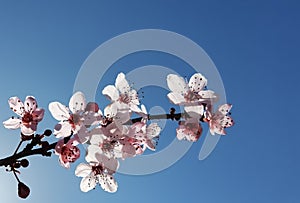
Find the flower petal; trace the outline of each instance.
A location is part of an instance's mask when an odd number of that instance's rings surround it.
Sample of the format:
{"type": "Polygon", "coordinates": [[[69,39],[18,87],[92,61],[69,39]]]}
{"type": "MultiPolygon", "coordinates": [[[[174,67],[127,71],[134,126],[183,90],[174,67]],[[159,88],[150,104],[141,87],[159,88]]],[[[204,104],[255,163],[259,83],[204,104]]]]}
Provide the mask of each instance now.
{"type": "Polygon", "coordinates": [[[21,119],[12,117],[12,118],[9,119],[3,122],[4,127],[8,129],[16,129],[20,128],[20,126],[22,122],[22,121],[21,119]]]}
{"type": "Polygon", "coordinates": [[[188,87],[184,79],[184,78],[181,77],[177,75],[173,74],[169,74],[167,77],[167,84],[169,88],[172,92],[175,92],[183,95],[187,92],[188,88],[188,87]]]}
{"type": "Polygon", "coordinates": [[[24,103],[24,107],[26,112],[30,112],[31,113],[36,110],[37,106],[37,104],[36,99],[32,96],[27,96],[24,103]]]}
{"type": "Polygon", "coordinates": [[[107,192],[113,193],[117,191],[118,185],[113,176],[108,174],[101,174],[97,176],[99,177],[99,183],[103,190],[107,192]]]}
{"type": "Polygon", "coordinates": [[[184,109],[190,117],[195,118],[198,120],[201,118],[204,112],[204,108],[203,105],[197,105],[193,106],[184,106],[184,109]]]}
{"type": "Polygon", "coordinates": [[[117,101],[119,98],[119,93],[115,86],[111,85],[106,86],[102,91],[102,93],[105,97],[106,96],[112,101],[117,101]]]}
{"type": "Polygon", "coordinates": [[[24,135],[31,135],[35,133],[37,126],[38,125],[34,123],[29,126],[21,125],[21,133],[24,135]]]}
{"type": "Polygon", "coordinates": [[[39,122],[43,119],[44,115],[44,109],[36,108],[35,111],[32,112],[32,116],[34,121],[37,122],[39,122]]]}
{"type": "Polygon", "coordinates": [[[88,164],[81,163],[76,167],[75,174],[76,176],[81,177],[87,177],[92,171],[92,166],[88,164]]]}
{"type": "Polygon", "coordinates": [[[57,138],[67,137],[71,135],[72,131],[72,127],[68,122],[64,122],[62,121],[60,122],[56,125],[54,129],[54,133],[52,134],[56,135],[57,138]]]}
{"type": "Polygon", "coordinates": [[[84,112],[83,111],[85,110],[86,104],[86,100],[84,94],[81,92],[78,92],[74,93],[72,97],[70,99],[69,104],[69,108],[72,113],[84,112]]]}
{"type": "Polygon", "coordinates": [[[151,123],[148,127],[147,125],[146,131],[147,137],[150,139],[157,137],[160,133],[161,129],[157,123],[151,123]]]}
{"type": "Polygon", "coordinates": [[[203,75],[199,73],[196,73],[190,78],[189,83],[189,87],[192,92],[198,92],[204,89],[204,88],[207,84],[207,80],[203,75]]]}
{"type": "Polygon", "coordinates": [[[93,175],[89,175],[87,176],[82,178],[80,185],[80,188],[82,192],[87,192],[95,188],[97,184],[97,181],[95,176],[93,175]]]}
{"type": "Polygon", "coordinates": [[[123,73],[119,73],[116,79],[115,83],[115,87],[119,90],[121,94],[127,94],[129,93],[131,89],[125,77],[125,74],[123,73]]]}
{"type": "Polygon", "coordinates": [[[24,105],[22,101],[17,97],[12,97],[8,100],[9,106],[14,112],[20,116],[23,116],[24,112],[24,105]]]}
{"type": "Polygon", "coordinates": [[[51,102],[49,105],[49,110],[54,118],[59,121],[61,121],[68,120],[70,117],[69,111],[68,107],[67,107],[64,105],[58,102],[51,102]]]}
{"type": "Polygon", "coordinates": [[[182,104],[186,103],[186,101],[183,95],[179,93],[175,92],[169,92],[167,96],[172,103],[178,105],[184,105],[182,104]]]}

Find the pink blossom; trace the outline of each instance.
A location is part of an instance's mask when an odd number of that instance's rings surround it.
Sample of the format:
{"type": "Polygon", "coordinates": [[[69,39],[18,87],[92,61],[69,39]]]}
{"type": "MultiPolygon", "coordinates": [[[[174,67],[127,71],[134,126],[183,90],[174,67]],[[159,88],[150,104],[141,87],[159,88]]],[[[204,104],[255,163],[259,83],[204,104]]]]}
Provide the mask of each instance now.
{"type": "Polygon", "coordinates": [[[15,113],[21,117],[21,118],[17,117],[13,117],[3,122],[4,127],[10,129],[16,129],[21,128],[21,133],[24,135],[30,135],[34,134],[37,128],[38,123],[43,119],[44,113],[44,109],[38,107],[37,103],[34,97],[32,96],[27,96],[24,103],[17,97],[11,97],[8,101],[10,107],[15,113]]]}
{"type": "Polygon", "coordinates": [[[79,143],[77,135],[76,137],[69,140],[65,145],[64,140],[64,139],[59,140],[55,148],[55,155],[56,153],[59,157],[59,161],[62,166],[66,168],[70,168],[70,164],[75,162],[80,156],[80,151],[78,147],[76,145],[80,144],[79,143]]]}

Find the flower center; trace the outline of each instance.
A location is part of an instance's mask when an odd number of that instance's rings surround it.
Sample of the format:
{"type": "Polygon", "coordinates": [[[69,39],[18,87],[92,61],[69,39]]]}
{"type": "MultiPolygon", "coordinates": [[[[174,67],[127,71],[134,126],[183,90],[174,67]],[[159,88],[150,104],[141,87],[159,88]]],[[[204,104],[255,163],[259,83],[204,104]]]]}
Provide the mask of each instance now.
{"type": "Polygon", "coordinates": [[[198,100],[199,99],[198,94],[195,93],[190,90],[184,95],[184,97],[186,100],[187,101],[191,101],[198,100]]]}
{"type": "Polygon", "coordinates": [[[128,95],[129,94],[121,94],[120,96],[120,100],[119,98],[120,102],[128,104],[130,103],[131,99],[128,95]]]}
{"type": "Polygon", "coordinates": [[[95,165],[97,166],[92,166],[92,170],[95,176],[103,173],[104,169],[102,165],[95,165]]]}
{"type": "Polygon", "coordinates": [[[75,126],[80,124],[81,123],[81,119],[80,115],[76,114],[72,114],[68,120],[70,124],[71,124],[74,129],[75,129],[75,126]]]}
{"type": "Polygon", "coordinates": [[[29,125],[31,121],[32,123],[33,119],[33,116],[28,112],[26,112],[22,118],[22,119],[23,124],[27,125],[25,124],[29,125]]]}

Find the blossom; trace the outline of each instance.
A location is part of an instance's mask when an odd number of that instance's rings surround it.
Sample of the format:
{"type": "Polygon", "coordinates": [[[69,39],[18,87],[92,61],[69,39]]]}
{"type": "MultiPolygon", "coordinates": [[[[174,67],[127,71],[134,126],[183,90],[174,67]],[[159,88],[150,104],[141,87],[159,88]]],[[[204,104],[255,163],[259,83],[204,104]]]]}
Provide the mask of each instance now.
{"type": "Polygon", "coordinates": [[[38,108],[38,105],[36,99],[32,96],[27,96],[24,103],[17,97],[15,96],[16,97],[11,97],[8,101],[10,108],[21,118],[17,117],[12,117],[9,119],[3,122],[4,127],[10,129],[16,129],[21,128],[21,133],[24,135],[30,135],[34,134],[37,128],[38,123],[43,119],[44,113],[44,109],[40,108],[38,108]]]}
{"type": "Polygon", "coordinates": [[[167,84],[171,92],[167,95],[171,102],[177,105],[183,105],[186,112],[192,117],[200,119],[203,114],[204,110],[203,104],[209,105],[214,102],[218,99],[216,94],[211,90],[205,90],[207,83],[207,79],[203,75],[199,73],[195,73],[190,79],[188,83],[181,77],[177,75],[173,74],[169,74],[167,77],[167,84]]]}
{"type": "Polygon", "coordinates": [[[114,158],[110,158],[102,154],[96,154],[94,158],[95,159],[87,160],[89,164],[82,163],[78,165],[75,171],[75,175],[82,178],[80,185],[80,187],[81,191],[86,192],[90,191],[90,190],[95,188],[98,183],[101,186],[103,190],[108,192],[113,193],[117,191],[118,185],[113,176],[114,172],[115,173],[119,166],[119,162],[115,159],[114,158]]]}
{"type": "Polygon", "coordinates": [[[54,118],[60,122],[55,126],[54,133],[57,138],[67,137],[73,134],[78,134],[81,143],[84,143],[88,141],[87,131],[88,132],[87,127],[96,123],[102,118],[102,113],[98,107],[95,103],[90,103],[86,104],[85,95],[81,92],[76,92],[70,99],[69,103],[69,107],[64,105],[59,102],[51,102],[49,105],[49,110],[54,118]]]}
{"type": "Polygon", "coordinates": [[[139,144],[143,146],[143,151],[147,148],[153,151],[155,151],[156,146],[157,144],[157,140],[159,136],[161,129],[158,125],[157,123],[151,123],[151,124],[147,126],[146,123],[140,122],[136,122],[138,123],[134,123],[131,128],[133,129],[133,136],[137,141],[138,139],[139,144]]]}
{"type": "Polygon", "coordinates": [[[134,112],[138,112],[142,111],[138,108],[139,102],[137,91],[131,88],[128,83],[125,77],[125,73],[119,73],[117,77],[115,82],[115,86],[111,85],[106,86],[103,90],[102,94],[108,97],[112,102],[113,103],[117,102],[128,105],[129,109],[134,112]]]}
{"type": "Polygon", "coordinates": [[[78,138],[76,135],[75,137],[70,139],[65,145],[64,140],[65,139],[60,139],[57,143],[55,147],[55,154],[59,156],[59,161],[62,166],[66,168],[70,168],[70,163],[72,163],[76,161],[80,156],[80,151],[78,147],[76,145],[80,144],[79,143],[78,138]]]}
{"type": "Polygon", "coordinates": [[[230,104],[224,104],[220,106],[219,106],[216,112],[214,113],[209,112],[211,111],[207,111],[206,119],[209,124],[210,131],[212,135],[215,135],[215,133],[222,135],[224,135],[226,134],[225,129],[234,125],[234,121],[233,120],[228,114],[230,114],[230,110],[232,107],[232,105],[230,104]]]}
{"type": "Polygon", "coordinates": [[[202,131],[202,128],[197,119],[193,118],[188,118],[184,121],[180,121],[179,123],[179,127],[176,129],[177,137],[179,140],[183,140],[184,139],[188,141],[195,142],[198,140],[201,135],[202,131]]]}
{"type": "Polygon", "coordinates": [[[84,110],[86,106],[85,96],[80,92],[76,92],[70,99],[69,104],[69,108],[59,102],[51,102],[49,105],[49,110],[54,118],[60,122],[55,126],[54,133],[58,138],[70,136],[73,133],[77,133],[80,129],[82,125],[82,119],[81,114],[84,110]]]}
{"type": "MultiPolygon", "coordinates": [[[[127,130],[126,130],[122,132],[112,123],[106,127],[98,127],[93,129],[90,133],[90,138],[89,142],[90,144],[87,148],[88,154],[87,152],[87,157],[91,155],[93,156],[93,155],[97,153],[104,154],[108,157],[113,158],[120,158],[124,159],[126,158],[135,156],[137,153],[137,148],[136,144],[137,140],[128,137],[126,133],[127,133],[127,130]]],[[[123,128],[126,129],[128,128],[123,128]]]]}

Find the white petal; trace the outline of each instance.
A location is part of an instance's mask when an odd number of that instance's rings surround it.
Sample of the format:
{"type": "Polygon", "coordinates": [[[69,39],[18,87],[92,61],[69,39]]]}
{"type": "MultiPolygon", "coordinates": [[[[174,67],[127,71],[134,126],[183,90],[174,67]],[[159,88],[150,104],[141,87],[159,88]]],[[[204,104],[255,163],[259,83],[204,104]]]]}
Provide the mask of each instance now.
{"type": "Polygon", "coordinates": [[[58,102],[51,102],[49,105],[49,110],[54,118],[59,121],[68,120],[70,117],[69,111],[68,107],[67,107],[64,105],[58,102]]]}
{"type": "Polygon", "coordinates": [[[37,103],[34,97],[32,96],[27,96],[24,102],[24,107],[26,112],[30,112],[31,113],[36,110],[37,106],[37,103]]]}
{"type": "Polygon", "coordinates": [[[68,122],[62,122],[64,121],[60,122],[56,125],[54,129],[54,133],[52,134],[56,135],[57,138],[67,137],[71,135],[72,131],[72,127],[71,126],[68,122]]]}
{"type": "Polygon", "coordinates": [[[91,132],[90,135],[91,133],[90,143],[93,145],[100,145],[100,143],[102,143],[105,138],[105,137],[101,129],[97,128],[94,130],[95,129],[91,130],[95,132],[91,132]],[[94,131],[97,129],[98,132],[96,132],[94,131]]]}
{"type": "Polygon", "coordinates": [[[198,120],[201,118],[204,112],[204,108],[203,105],[197,105],[193,106],[185,106],[184,109],[190,117],[195,118],[198,120]]]}
{"type": "Polygon", "coordinates": [[[108,192],[113,193],[117,191],[118,185],[113,176],[111,175],[105,174],[102,174],[98,175],[99,179],[99,183],[103,190],[108,192]]]}
{"type": "Polygon", "coordinates": [[[141,109],[136,105],[132,104],[134,105],[129,105],[131,111],[136,113],[141,114],[143,113],[141,109]]]}
{"type": "Polygon", "coordinates": [[[21,116],[23,115],[24,111],[24,105],[22,101],[17,97],[12,97],[8,100],[9,106],[16,114],[17,114],[21,116]]]}
{"type": "Polygon", "coordinates": [[[157,123],[151,123],[146,129],[146,133],[148,138],[153,138],[158,136],[161,130],[161,129],[158,125],[157,123]]]}
{"type": "Polygon", "coordinates": [[[95,188],[97,184],[97,181],[95,176],[93,175],[88,175],[90,176],[83,177],[81,181],[80,186],[81,191],[86,192],[87,192],[95,188]]]}
{"type": "Polygon", "coordinates": [[[188,88],[186,83],[184,79],[184,78],[181,77],[177,75],[173,74],[169,74],[167,77],[167,84],[169,88],[172,92],[177,92],[175,93],[183,94],[183,95],[187,92],[188,88]]]}
{"type": "Polygon", "coordinates": [[[35,130],[36,132],[36,126],[37,128],[36,124],[31,125],[33,126],[28,127],[24,125],[21,125],[21,133],[24,135],[30,135],[34,134],[35,130]]]}
{"type": "Polygon", "coordinates": [[[207,80],[202,74],[198,73],[195,74],[190,78],[189,83],[189,87],[192,92],[198,92],[204,89],[204,88],[207,84],[207,80]]]}
{"type": "Polygon", "coordinates": [[[139,105],[140,104],[138,96],[137,91],[133,89],[132,88],[129,92],[129,97],[132,104],[139,105]]]}
{"type": "Polygon", "coordinates": [[[169,92],[167,96],[172,103],[178,105],[183,105],[186,101],[183,95],[179,93],[173,92],[169,92]]]}
{"type": "Polygon", "coordinates": [[[85,110],[86,104],[86,100],[84,94],[81,92],[78,92],[74,93],[72,97],[70,99],[69,104],[69,108],[72,113],[84,112],[83,111],[85,110]]]}
{"type": "Polygon", "coordinates": [[[200,96],[201,96],[200,101],[211,100],[211,103],[216,102],[218,100],[218,96],[214,91],[210,90],[203,90],[198,93],[200,96]]]}
{"type": "Polygon", "coordinates": [[[16,129],[20,128],[21,123],[22,123],[21,119],[15,118],[11,118],[3,122],[4,127],[8,129],[16,129]]]}
{"type": "Polygon", "coordinates": [[[123,94],[128,94],[131,88],[130,87],[126,79],[125,78],[125,77],[124,73],[119,73],[116,79],[115,83],[115,87],[123,94]]]}
{"type": "Polygon", "coordinates": [[[76,167],[75,174],[76,176],[81,177],[85,177],[89,175],[92,171],[92,169],[91,165],[82,163],[81,163],[76,167]]]}
{"type": "Polygon", "coordinates": [[[224,104],[220,106],[219,105],[217,113],[219,113],[223,115],[224,115],[228,114],[232,107],[232,105],[230,104],[224,104]]]}
{"type": "Polygon", "coordinates": [[[112,101],[117,101],[119,98],[119,93],[115,86],[111,85],[106,86],[102,91],[102,93],[105,97],[106,96],[112,101]]]}

